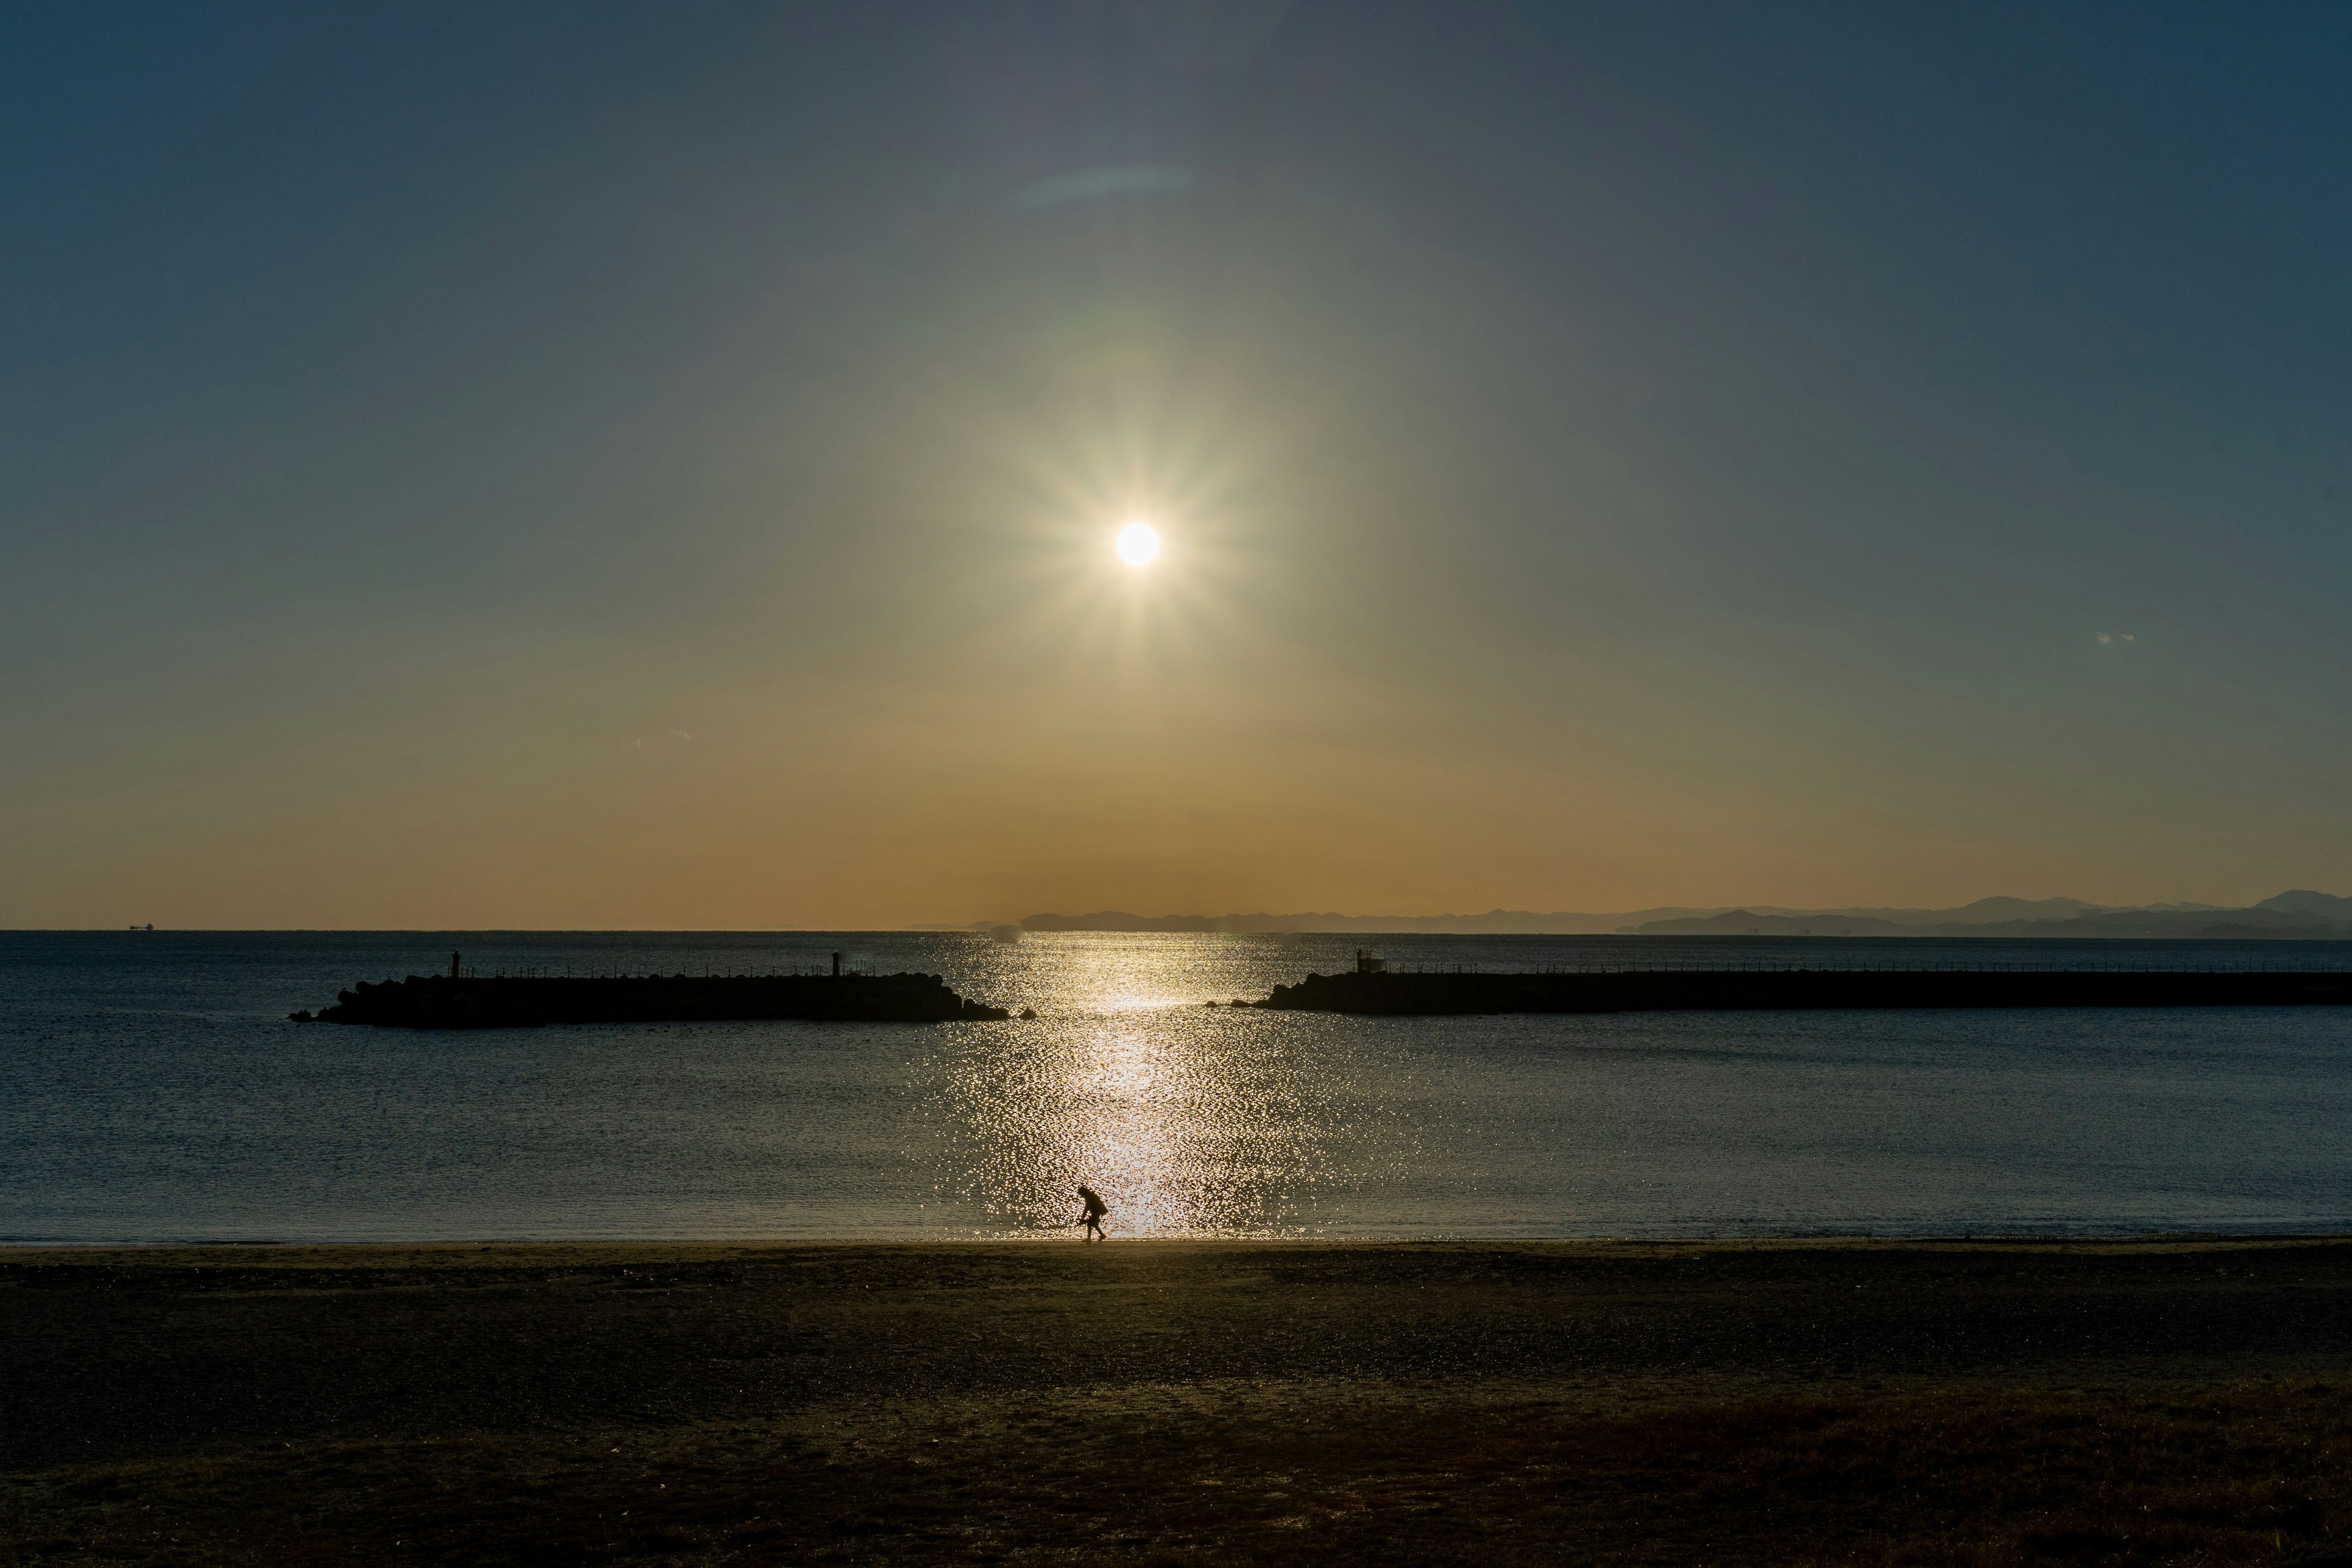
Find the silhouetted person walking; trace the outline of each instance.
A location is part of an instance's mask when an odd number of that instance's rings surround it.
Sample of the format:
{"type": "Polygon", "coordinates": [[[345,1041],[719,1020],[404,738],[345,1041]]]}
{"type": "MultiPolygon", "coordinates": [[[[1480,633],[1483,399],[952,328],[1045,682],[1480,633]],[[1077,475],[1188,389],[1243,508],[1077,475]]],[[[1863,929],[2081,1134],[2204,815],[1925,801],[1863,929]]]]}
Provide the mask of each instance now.
{"type": "Polygon", "coordinates": [[[1077,1189],[1085,1206],[1083,1220],[1086,1229],[1085,1241],[1108,1238],[1099,1222],[1108,1213],[1107,1205],[1101,1196],[1087,1186],[1081,1184],[1077,1189]]]}

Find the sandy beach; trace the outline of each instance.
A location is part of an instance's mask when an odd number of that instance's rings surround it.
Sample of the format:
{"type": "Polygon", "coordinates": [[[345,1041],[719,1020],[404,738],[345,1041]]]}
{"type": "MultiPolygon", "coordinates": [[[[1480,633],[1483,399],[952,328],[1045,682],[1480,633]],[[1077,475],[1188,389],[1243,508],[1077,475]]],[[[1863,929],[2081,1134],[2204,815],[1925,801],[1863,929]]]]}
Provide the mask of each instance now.
{"type": "Polygon", "coordinates": [[[2352,1534],[2352,1242],[1964,1242],[1699,1244],[661,1246],[21,1250],[0,1255],[7,1418],[0,1433],[5,1561],[914,1562],[1584,1561],[1637,1563],[2284,1563],[2352,1534]]]}

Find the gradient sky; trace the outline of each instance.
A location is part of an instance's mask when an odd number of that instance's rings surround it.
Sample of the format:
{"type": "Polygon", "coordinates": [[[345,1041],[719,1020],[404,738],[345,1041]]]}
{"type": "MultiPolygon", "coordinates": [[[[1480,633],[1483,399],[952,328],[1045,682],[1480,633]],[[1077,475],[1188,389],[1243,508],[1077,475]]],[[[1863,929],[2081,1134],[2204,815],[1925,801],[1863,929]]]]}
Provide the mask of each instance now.
{"type": "Polygon", "coordinates": [[[853,928],[1080,910],[1402,912],[1731,903],[1948,905],[1987,894],[2243,902],[2294,885],[2352,892],[2352,7],[2332,5],[197,5],[10,6],[0,40],[0,925],[853,928]],[[1109,545],[1131,515],[1161,527],[1164,556],[1138,574],[1109,545]]]}

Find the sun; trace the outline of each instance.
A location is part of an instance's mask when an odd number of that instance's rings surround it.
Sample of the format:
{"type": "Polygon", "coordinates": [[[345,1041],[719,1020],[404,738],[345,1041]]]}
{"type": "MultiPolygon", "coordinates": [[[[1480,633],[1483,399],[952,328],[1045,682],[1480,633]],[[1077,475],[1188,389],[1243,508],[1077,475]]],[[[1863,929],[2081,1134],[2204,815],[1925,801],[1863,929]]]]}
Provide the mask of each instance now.
{"type": "Polygon", "coordinates": [[[1150,564],[1160,551],[1160,540],[1157,531],[1142,521],[1129,521],[1117,535],[1116,549],[1120,558],[1129,566],[1138,568],[1150,564]]]}

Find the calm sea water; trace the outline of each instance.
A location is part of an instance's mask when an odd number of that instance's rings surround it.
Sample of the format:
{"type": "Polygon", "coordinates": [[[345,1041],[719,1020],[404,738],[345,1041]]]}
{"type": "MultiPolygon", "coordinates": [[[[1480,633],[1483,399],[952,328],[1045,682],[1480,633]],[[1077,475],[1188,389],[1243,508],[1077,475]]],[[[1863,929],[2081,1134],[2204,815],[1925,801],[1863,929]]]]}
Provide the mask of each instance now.
{"type": "MultiPolygon", "coordinates": [[[[1349,963],[1356,938],[1066,934],[1003,944],[964,934],[0,933],[0,1240],[1065,1237],[1082,1180],[1110,1200],[1114,1236],[1524,1237],[2352,1229],[2352,1008],[1633,1015],[1385,1021],[1202,1007],[1349,963]],[[1034,1022],[930,1026],[740,1023],[433,1034],[283,1023],[352,982],[441,969],[454,945],[480,971],[746,972],[819,965],[838,950],[858,969],[937,972],[970,996],[1040,1012],[1034,1022]]],[[[2352,963],[2352,944],[1383,937],[1391,963],[1514,968],[1632,962],[2352,963]]]]}

